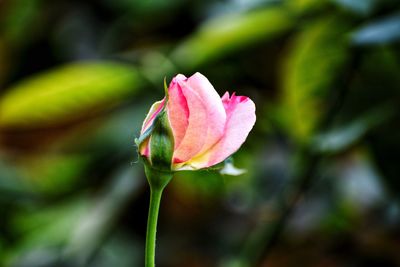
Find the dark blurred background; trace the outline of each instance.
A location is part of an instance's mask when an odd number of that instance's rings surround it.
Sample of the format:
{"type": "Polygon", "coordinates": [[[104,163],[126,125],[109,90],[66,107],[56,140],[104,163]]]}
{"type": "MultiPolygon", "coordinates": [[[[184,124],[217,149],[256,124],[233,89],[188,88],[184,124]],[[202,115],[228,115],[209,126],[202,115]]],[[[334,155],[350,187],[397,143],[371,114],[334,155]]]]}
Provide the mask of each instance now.
{"type": "Polygon", "coordinates": [[[168,0],[52,0],[1,0],[0,5],[0,266],[13,267],[110,267],[143,267],[143,260],[149,191],[134,143],[147,110],[153,102],[163,97],[163,78],[170,80],[177,72],[189,76],[197,71],[207,76],[221,95],[227,90],[252,97],[257,107],[257,122],[248,139],[234,158],[236,167],[248,169],[244,175],[233,177],[210,171],[178,172],[164,194],[158,228],[157,267],[288,267],[292,266],[329,267],[400,266],[400,104],[400,2],[396,0],[168,0]]]}

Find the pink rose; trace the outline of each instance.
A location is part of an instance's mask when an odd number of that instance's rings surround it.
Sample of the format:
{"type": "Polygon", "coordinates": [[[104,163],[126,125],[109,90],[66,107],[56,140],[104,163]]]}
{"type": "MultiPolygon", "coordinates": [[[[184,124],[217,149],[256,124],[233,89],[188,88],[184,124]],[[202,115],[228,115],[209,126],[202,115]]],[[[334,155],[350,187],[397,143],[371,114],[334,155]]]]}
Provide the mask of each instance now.
{"type": "MultiPolygon", "coordinates": [[[[256,121],[254,102],[249,97],[232,95],[227,92],[221,98],[206,77],[199,73],[196,73],[188,79],[182,73],[175,76],[169,86],[168,91],[169,98],[165,109],[173,136],[173,152],[171,170],[193,170],[210,167],[223,161],[237,150],[244,142],[256,121]]],[[[164,99],[153,104],[143,124],[141,131],[142,136],[151,126],[155,118],[164,108],[166,97],[164,99]]],[[[148,159],[151,153],[150,149],[151,135],[139,145],[139,153],[148,159]]]]}

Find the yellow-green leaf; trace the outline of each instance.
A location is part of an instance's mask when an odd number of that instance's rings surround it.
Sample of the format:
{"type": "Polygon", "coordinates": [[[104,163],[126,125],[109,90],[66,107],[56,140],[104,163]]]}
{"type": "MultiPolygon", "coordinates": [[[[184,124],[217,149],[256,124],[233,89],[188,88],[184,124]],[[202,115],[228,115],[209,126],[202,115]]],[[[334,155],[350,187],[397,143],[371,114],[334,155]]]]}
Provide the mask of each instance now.
{"type": "Polygon", "coordinates": [[[21,81],[13,87],[8,89],[6,94],[0,100],[0,128],[38,128],[61,123],[85,116],[109,108],[114,105],[119,103],[128,97],[134,95],[137,91],[138,87],[142,85],[143,81],[136,69],[132,66],[118,63],[108,62],[78,62],[59,67],[55,69],[33,76],[21,81]]]}
{"type": "Polygon", "coordinates": [[[339,18],[330,17],[322,19],[313,23],[298,34],[295,38],[293,42],[283,66],[281,75],[282,79],[283,93],[281,109],[282,115],[288,129],[288,133],[296,140],[301,142],[307,140],[313,132],[325,110],[325,98],[330,90],[338,90],[333,85],[338,76],[340,70],[346,61],[348,42],[346,36],[346,26],[342,24],[339,18]]]}
{"type": "Polygon", "coordinates": [[[200,28],[198,32],[180,45],[172,54],[172,60],[181,66],[187,68],[195,68],[200,65],[216,59],[233,52],[241,48],[260,41],[274,38],[290,29],[293,24],[293,19],[288,11],[282,8],[273,8],[269,7],[264,9],[242,14],[234,14],[218,17],[207,22],[200,28]]]}

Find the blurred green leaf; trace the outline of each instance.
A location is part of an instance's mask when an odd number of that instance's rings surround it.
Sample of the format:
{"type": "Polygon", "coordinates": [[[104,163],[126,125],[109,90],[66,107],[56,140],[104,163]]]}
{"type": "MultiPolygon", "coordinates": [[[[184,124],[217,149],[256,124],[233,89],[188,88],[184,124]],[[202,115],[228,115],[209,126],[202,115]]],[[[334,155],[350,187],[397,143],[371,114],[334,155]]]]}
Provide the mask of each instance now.
{"type": "Polygon", "coordinates": [[[123,101],[128,97],[132,96],[137,92],[143,81],[136,69],[128,65],[110,62],[79,62],[63,66],[53,70],[36,75],[20,82],[13,87],[8,89],[8,91],[0,100],[0,128],[38,128],[58,124],[83,117],[92,115],[97,112],[107,109],[123,101]]]}
{"type": "Polygon", "coordinates": [[[395,14],[384,18],[377,21],[371,22],[357,30],[352,37],[352,42],[357,45],[369,45],[386,44],[400,41],[400,14],[395,14]]]}
{"type": "Polygon", "coordinates": [[[324,101],[330,90],[338,90],[333,85],[338,75],[338,71],[344,66],[348,55],[347,47],[347,41],[345,33],[346,25],[344,25],[340,18],[331,17],[315,21],[298,34],[293,41],[281,72],[283,94],[282,103],[280,107],[281,115],[286,125],[288,134],[292,136],[297,141],[301,142],[305,141],[309,138],[324,112],[325,108],[324,101]]]}
{"type": "Polygon", "coordinates": [[[288,31],[293,26],[293,20],[287,9],[279,7],[277,8],[267,8],[243,14],[234,14],[218,17],[207,22],[200,28],[198,32],[181,44],[171,55],[171,59],[180,66],[191,69],[197,68],[199,66],[222,57],[239,49],[264,40],[272,39],[288,31]]]}
{"type": "Polygon", "coordinates": [[[24,164],[20,168],[27,178],[35,191],[42,193],[50,194],[61,193],[70,191],[73,187],[79,181],[90,162],[90,157],[87,155],[71,154],[73,155],[56,155],[46,154],[41,157],[35,157],[31,160],[25,160],[24,164]]]}
{"type": "Polygon", "coordinates": [[[20,238],[18,243],[14,246],[7,249],[7,260],[10,262],[17,263],[19,259],[22,259],[25,254],[40,248],[52,248],[65,244],[72,232],[79,223],[79,219],[88,211],[88,198],[81,197],[62,203],[58,203],[48,207],[37,208],[24,210],[19,211],[15,213],[11,223],[14,232],[19,234],[20,238]]]}

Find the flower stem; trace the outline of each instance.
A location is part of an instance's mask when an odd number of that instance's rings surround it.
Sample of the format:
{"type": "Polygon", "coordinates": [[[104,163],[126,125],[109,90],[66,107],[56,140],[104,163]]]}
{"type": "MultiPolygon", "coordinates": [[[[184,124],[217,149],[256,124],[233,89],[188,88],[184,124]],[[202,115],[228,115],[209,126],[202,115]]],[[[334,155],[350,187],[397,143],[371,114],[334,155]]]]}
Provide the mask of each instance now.
{"type": "Polygon", "coordinates": [[[146,238],[145,257],[145,267],[154,267],[155,265],[156,234],[158,217],[161,199],[163,191],[167,184],[169,183],[173,176],[173,173],[164,171],[156,170],[150,167],[145,165],[145,171],[150,187],[150,200],[148,218],[146,238]]]}
{"type": "Polygon", "coordinates": [[[151,189],[150,199],[150,203],[148,217],[146,240],[145,263],[145,267],[155,267],[155,253],[156,235],[157,223],[160,204],[163,189],[151,189]]]}

